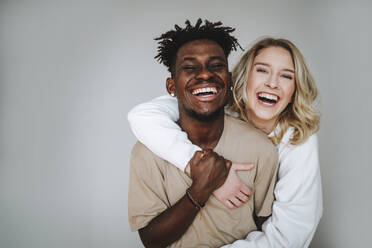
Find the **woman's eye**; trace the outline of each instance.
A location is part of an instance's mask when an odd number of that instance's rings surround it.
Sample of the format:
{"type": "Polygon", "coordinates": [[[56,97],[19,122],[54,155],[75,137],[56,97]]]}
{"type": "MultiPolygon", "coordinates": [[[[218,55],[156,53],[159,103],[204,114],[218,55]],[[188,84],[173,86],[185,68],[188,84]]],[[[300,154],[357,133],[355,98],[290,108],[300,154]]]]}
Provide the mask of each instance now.
{"type": "Polygon", "coordinates": [[[267,73],[266,72],[268,71],[266,69],[262,68],[257,68],[257,72],[267,73]]]}
{"type": "Polygon", "coordinates": [[[282,77],[286,78],[287,79],[292,80],[293,77],[290,75],[283,74],[282,77]]]}

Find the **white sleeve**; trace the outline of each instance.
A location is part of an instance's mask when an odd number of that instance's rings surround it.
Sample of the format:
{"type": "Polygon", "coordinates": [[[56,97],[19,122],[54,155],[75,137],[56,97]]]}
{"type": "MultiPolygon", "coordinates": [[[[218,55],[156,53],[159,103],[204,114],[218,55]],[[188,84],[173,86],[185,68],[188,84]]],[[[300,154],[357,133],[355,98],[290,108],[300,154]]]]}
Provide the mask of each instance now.
{"type": "Polygon", "coordinates": [[[188,163],[196,151],[201,150],[198,146],[194,145],[189,141],[186,133],[182,131],[180,127],[176,122],[179,118],[178,106],[176,98],[168,96],[162,96],[138,105],[129,112],[127,117],[132,131],[139,141],[141,142],[157,155],[175,165],[180,169],[184,171],[188,163]]]}
{"type": "Polygon", "coordinates": [[[322,192],[318,153],[318,144],[316,135],[314,134],[303,144],[296,146],[285,147],[282,153],[279,154],[280,162],[278,181],[275,187],[275,195],[276,199],[273,204],[272,216],[263,224],[262,232],[256,231],[249,233],[246,240],[239,240],[230,245],[223,246],[225,247],[236,248],[251,248],[255,247],[262,248],[275,247],[296,248],[309,246],[321,217],[323,209],[322,204],[322,192]]]}

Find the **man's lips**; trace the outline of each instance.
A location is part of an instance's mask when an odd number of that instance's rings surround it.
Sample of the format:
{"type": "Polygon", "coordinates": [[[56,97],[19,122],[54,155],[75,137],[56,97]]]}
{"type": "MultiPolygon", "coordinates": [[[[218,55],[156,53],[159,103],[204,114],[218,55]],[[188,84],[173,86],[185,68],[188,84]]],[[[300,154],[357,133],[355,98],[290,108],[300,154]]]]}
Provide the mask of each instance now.
{"type": "Polygon", "coordinates": [[[220,92],[220,88],[215,86],[207,85],[205,86],[203,86],[191,89],[191,93],[193,96],[194,97],[200,101],[205,102],[211,101],[215,99],[219,94],[220,92]]]}
{"type": "Polygon", "coordinates": [[[217,88],[215,87],[202,87],[204,88],[199,88],[192,90],[192,94],[195,95],[212,94],[217,94],[217,88]]]}

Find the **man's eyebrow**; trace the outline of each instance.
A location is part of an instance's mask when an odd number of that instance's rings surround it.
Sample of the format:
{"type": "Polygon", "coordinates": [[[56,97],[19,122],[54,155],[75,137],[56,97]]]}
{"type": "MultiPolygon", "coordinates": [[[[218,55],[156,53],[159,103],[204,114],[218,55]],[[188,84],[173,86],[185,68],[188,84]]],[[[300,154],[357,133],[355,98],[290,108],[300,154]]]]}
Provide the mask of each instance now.
{"type": "Polygon", "coordinates": [[[188,61],[188,60],[192,61],[197,60],[193,57],[185,57],[184,56],[183,61],[188,61]]]}
{"type": "Polygon", "coordinates": [[[190,62],[195,61],[197,60],[193,57],[185,57],[177,63],[179,66],[188,61],[192,61],[190,62]]]}
{"type": "MultiPolygon", "coordinates": [[[[211,56],[209,60],[214,60],[218,59],[216,60],[221,60],[225,61],[225,58],[221,56],[211,56]]],[[[182,61],[195,61],[196,59],[197,58],[191,57],[184,57],[182,61]]]]}
{"type": "MultiPolygon", "coordinates": [[[[253,64],[256,65],[262,65],[270,67],[270,65],[266,63],[261,62],[257,62],[253,64]]],[[[290,73],[295,73],[294,70],[290,69],[282,69],[285,71],[292,72],[290,73]]]]}
{"type": "Polygon", "coordinates": [[[220,56],[213,56],[209,59],[212,60],[217,60],[215,59],[219,60],[226,61],[224,57],[220,56]]]}

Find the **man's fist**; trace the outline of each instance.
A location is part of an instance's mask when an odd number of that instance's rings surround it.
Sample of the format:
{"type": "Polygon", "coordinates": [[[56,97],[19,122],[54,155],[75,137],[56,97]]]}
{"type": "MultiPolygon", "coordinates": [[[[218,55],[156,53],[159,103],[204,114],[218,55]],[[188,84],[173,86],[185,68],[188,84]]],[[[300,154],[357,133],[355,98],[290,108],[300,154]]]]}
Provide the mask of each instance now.
{"type": "Polygon", "coordinates": [[[210,149],[205,150],[201,151],[196,151],[193,157],[190,161],[191,177],[193,182],[190,188],[190,192],[193,197],[197,201],[202,205],[206,202],[212,193],[218,188],[223,185],[227,177],[231,163],[230,161],[226,160],[221,156],[216,153],[210,149]]]}

